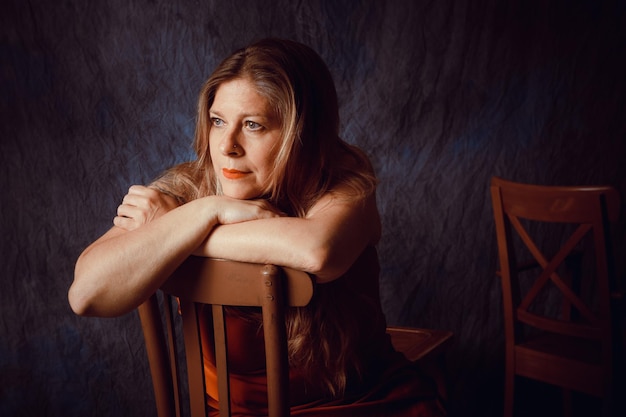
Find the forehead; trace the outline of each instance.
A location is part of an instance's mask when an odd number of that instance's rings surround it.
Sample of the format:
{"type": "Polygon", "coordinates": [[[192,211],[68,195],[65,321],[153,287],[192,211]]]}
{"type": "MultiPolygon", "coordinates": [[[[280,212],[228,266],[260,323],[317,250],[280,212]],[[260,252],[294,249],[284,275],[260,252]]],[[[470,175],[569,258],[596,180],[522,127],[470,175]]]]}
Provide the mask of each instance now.
{"type": "Polygon", "coordinates": [[[234,112],[240,114],[254,114],[258,113],[268,117],[274,115],[273,107],[268,99],[258,91],[259,90],[253,82],[245,78],[237,78],[223,83],[218,87],[211,107],[211,111],[226,112],[234,112]]]}

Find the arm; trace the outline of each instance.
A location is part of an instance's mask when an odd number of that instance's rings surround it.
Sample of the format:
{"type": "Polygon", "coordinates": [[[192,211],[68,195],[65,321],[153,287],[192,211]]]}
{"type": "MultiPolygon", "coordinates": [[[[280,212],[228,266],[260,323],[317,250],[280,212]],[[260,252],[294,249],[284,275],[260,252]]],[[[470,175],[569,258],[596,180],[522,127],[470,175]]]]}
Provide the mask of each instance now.
{"type": "Polygon", "coordinates": [[[134,186],[125,198],[114,221],[115,226],[85,250],[77,260],[74,281],[68,294],[71,307],[79,315],[114,316],[123,314],[135,308],[152,294],[182,262],[202,243],[217,224],[225,224],[277,215],[260,202],[235,200],[214,196],[198,199],[179,207],[171,199],[152,189],[134,186]]]}
{"type": "Polygon", "coordinates": [[[216,227],[196,253],[200,255],[243,261],[276,264],[306,271],[317,276],[319,282],[327,282],[337,278],[347,271],[366,247],[377,243],[380,237],[381,227],[374,194],[362,200],[355,200],[329,193],[317,202],[305,218],[293,218],[279,217],[252,221],[244,224],[233,224],[216,227]]]}

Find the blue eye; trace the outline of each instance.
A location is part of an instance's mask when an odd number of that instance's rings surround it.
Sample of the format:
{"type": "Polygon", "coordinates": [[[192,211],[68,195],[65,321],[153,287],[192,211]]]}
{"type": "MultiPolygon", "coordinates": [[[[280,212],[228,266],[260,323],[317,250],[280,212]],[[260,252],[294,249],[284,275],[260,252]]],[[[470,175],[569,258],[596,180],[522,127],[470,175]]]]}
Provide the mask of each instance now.
{"type": "Polygon", "coordinates": [[[262,128],[263,127],[259,124],[253,121],[246,121],[245,124],[246,128],[250,129],[251,130],[258,130],[262,128]]]}
{"type": "Polygon", "coordinates": [[[223,120],[218,118],[213,117],[212,119],[211,117],[211,121],[214,126],[219,127],[223,126],[225,124],[223,120]]]}

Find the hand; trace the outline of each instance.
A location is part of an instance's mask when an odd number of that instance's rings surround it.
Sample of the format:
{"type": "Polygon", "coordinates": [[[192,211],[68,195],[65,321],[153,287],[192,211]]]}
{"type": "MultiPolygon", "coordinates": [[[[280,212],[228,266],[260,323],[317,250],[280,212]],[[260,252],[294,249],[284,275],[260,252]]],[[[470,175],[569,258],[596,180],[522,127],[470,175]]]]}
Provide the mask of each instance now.
{"type": "Polygon", "coordinates": [[[207,197],[215,204],[217,220],[218,224],[230,224],[243,222],[253,220],[285,216],[285,214],[281,212],[265,200],[243,200],[222,196],[207,197]]]}
{"type": "MultiPolygon", "coordinates": [[[[265,200],[246,200],[236,199],[224,196],[210,196],[191,202],[190,204],[201,202],[206,205],[215,222],[215,226],[242,223],[250,221],[287,216],[281,212],[265,200]]],[[[199,256],[207,256],[211,257],[216,256],[205,251],[207,244],[213,233],[211,233],[197,249],[192,254],[199,256]]],[[[236,259],[230,255],[228,259],[236,259]]]]}
{"type": "Polygon", "coordinates": [[[160,217],[170,211],[179,206],[179,204],[176,199],[155,189],[143,186],[133,185],[123,199],[122,203],[117,210],[117,215],[113,220],[114,225],[129,231],[137,228],[160,217]]]}

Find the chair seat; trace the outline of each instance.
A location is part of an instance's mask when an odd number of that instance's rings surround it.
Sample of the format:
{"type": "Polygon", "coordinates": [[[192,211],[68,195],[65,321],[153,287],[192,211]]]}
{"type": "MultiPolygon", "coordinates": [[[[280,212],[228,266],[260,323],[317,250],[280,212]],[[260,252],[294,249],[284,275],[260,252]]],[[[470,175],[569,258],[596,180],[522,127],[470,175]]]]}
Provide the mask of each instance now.
{"type": "Polygon", "coordinates": [[[601,346],[599,342],[591,340],[577,338],[551,333],[546,333],[535,336],[520,344],[519,346],[536,350],[549,355],[557,355],[569,359],[588,363],[592,365],[601,363],[601,346]]]}
{"type": "Polygon", "coordinates": [[[453,335],[452,332],[441,330],[391,326],[387,328],[387,333],[390,335],[392,344],[397,351],[403,353],[408,360],[415,362],[423,359],[435,357],[443,352],[453,335]]]}
{"type": "Polygon", "coordinates": [[[453,333],[449,331],[434,329],[416,328],[391,326],[387,328],[387,332],[390,336],[392,344],[395,350],[403,354],[410,361],[416,364],[428,375],[435,381],[440,398],[445,401],[448,397],[447,393],[448,389],[447,379],[443,354],[452,340],[453,333]]]}
{"type": "Polygon", "coordinates": [[[545,382],[573,390],[585,392],[600,398],[604,393],[600,344],[594,341],[581,339],[555,334],[544,334],[535,337],[525,342],[515,346],[516,366],[516,374],[535,379],[540,378],[545,382]]]}

